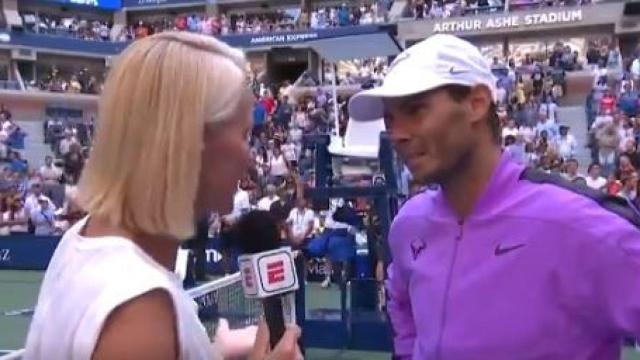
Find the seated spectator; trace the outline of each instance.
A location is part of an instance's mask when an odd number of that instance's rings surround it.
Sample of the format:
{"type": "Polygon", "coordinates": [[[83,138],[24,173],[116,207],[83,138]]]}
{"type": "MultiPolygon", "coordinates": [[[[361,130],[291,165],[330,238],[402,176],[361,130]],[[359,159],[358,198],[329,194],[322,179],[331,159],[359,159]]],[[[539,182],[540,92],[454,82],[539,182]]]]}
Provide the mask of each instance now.
{"type": "Polygon", "coordinates": [[[52,156],[45,156],[45,163],[39,170],[39,174],[42,179],[45,183],[52,184],[60,183],[59,182],[62,176],[62,170],[54,165],[53,158],[52,156]]]}
{"type": "Polygon", "coordinates": [[[67,88],[67,92],[74,93],[78,93],[82,92],[82,87],[80,83],[75,75],[72,75],[67,88]]]}
{"type": "Polygon", "coordinates": [[[25,199],[24,206],[25,210],[29,217],[33,210],[39,209],[40,205],[39,201],[43,199],[47,200],[49,204],[49,207],[55,209],[55,205],[50,198],[43,194],[42,190],[43,190],[42,184],[38,181],[34,181],[31,185],[29,192],[25,199]]]}
{"type": "Polygon", "coordinates": [[[57,230],[55,226],[55,209],[50,204],[50,200],[44,196],[40,195],[37,199],[38,206],[34,207],[31,211],[30,218],[35,229],[34,234],[37,236],[48,236],[55,235],[57,230]]]}
{"type": "Polygon", "coordinates": [[[258,201],[257,206],[258,209],[268,211],[271,209],[271,205],[279,200],[279,198],[276,194],[276,187],[272,184],[267,184],[265,190],[265,196],[258,201]]]}
{"type": "Polygon", "coordinates": [[[630,176],[622,180],[622,187],[616,195],[624,198],[628,200],[633,202],[637,197],[638,175],[635,171],[630,176]]]}
{"type": "Polygon", "coordinates": [[[588,168],[588,175],[586,178],[586,184],[591,188],[597,190],[604,191],[607,184],[607,179],[601,176],[601,166],[597,163],[591,163],[588,168]]]}
{"type": "Polygon", "coordinates": [[[312,234],[315,216],[313,211],[307,205],[305,198],[298,198],[296,201],[296,205],[290,212],[286,222],[288,226],[287,237],[289,244],[290,245],[295,248],[300,248],[309,240],[312,234]]]}
{"type": "Polygon", "coordinates": [[[63,156],[64,162],[64,173],[68,183],[72,184],[76,184],[80,177],[81,172],[84,166],[84,155],[82,151],[81,147],[79,143],[75,143],[70,146],[69,151],[63,156]]]}
{"type": "Polygon", "coordinates": [[[20,153],[14,151],[10,151],[8,155],[8,160],[9,164],[8,165],[11,170],[12,171],[16,173],[25,174],[28,170],[28,165],[27,161],[22,159],[20,153]]]}
{"type": "Polygon", "coordinates": [[[640,99],[637,91],[633,91],[630,83],[626,83],[623,87],[623,90],[618,100],[618,108],[622,111],[628,116],[632,117],[638,115],[638,108],[640,99]]]}
{"type": "Polygon", "coordinates": [[[510,135],[516,137],[519,133],[519,129],[515,121],[516,120],[511,119],[507,121],[507,125],[502,128],[502,135],[503,139],[510,135]]]}
{"type": "Polygon", "coordinates": [[[615,159],[617,150],[621,139],[618,132],[612,122],[610,123],[606,123],[597,129],[595,136],[597,140],[598,150],[598,161],[601,165],[603,169],[603,173],[607,175],[611,174],[615,168],[615,159]]]}
{"type": "Polygon", "coordinates": [[[575,183],[580,181],[581,182],[585,181],[584,177],[583,176],[578,174],[579,164],[577,160],[573,159],[568,159],[565,163],[565,170],[564,177],[568,180],[575,183]]]}
{"type": "Polygon", "coordinates": [[[0,222],[0,236],[5,236],[18,233],[25,234],[28,232],[28,218],[25,212],[20,194],[13,192],[4,194],[0,203],[0,211],[1,215],[0,222]]]}
{"type": "Polygon", "coordinates": [[[59,151],[58,149],[59,154],[63,157],[66,156],[74,145],[79,145],[79,143],[77,139],[71,132],[67,132],[64,138],[60,141],[59,146],[59,151]]]}
{"type": "Polygon", "coordinates": [[[279,144],[276,144],[273,150],[273,153],[269,160],[269,175],[271,178],[272,183],[280,183],[289,173],[289,165],[279,144]]]}
{"type": "Polygon", "coordinates": [[[560,157],[564,160],[568,160],[573,158],[576,156],[577,148],[578,148],[576,139],[573,135],[569,133],[569,127],[565,125],[561,125],[559,128],[559,136],[557,141],[558,153],[560,157]]]}
{"type": "Polygon", "coordinates": [[[9,120],[9,122],[12,118],[12,114],[11,113],[4,104],[0,104],[0,117],[4,119],[5,120],[9,120]]]}

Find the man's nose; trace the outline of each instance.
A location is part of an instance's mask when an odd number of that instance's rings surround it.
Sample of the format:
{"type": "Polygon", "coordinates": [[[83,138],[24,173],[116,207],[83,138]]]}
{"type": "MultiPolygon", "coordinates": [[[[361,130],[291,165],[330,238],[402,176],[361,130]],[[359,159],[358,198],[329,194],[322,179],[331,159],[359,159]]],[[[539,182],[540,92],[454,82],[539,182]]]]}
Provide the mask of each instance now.
{"type": "Polygon", "coordinates": [[[410,122],[405,119],[392,119],[385,122],[387,130],[390,139],[393,145],[398,145],[406,142],[410,139],[411,135],[411,129],[410,122]]]}

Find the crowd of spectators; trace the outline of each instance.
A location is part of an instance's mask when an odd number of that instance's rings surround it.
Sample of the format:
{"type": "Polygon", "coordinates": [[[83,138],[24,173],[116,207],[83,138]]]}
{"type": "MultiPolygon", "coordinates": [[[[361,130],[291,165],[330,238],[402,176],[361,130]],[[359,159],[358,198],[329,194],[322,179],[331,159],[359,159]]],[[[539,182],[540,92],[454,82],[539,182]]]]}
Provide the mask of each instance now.
{"type": "Polygon", "coordinates": [[[313,29],[381,23],[388,21],[388,13],[392,4],[392,0],[374,0],[370,3],[354,4],[348,1],[338,6],[319,7],[307,12],[299,9],[279,10],[269,13],[260,13],[207,15],[203,13],[194,13],[174,15],[151,15],[141,19],[134,20],[121,30],[119,34],[111,34],[114,23],[102,20],[90,19],[79,16],[64,16],[35,12],[22,12],[23,28],[30,32],[74,37],[86,40],[103,41],[128,41],[160,32],[169,30],[188,31],[211,35],[246,34],[266,33],[307,29],[313,29]]]}
{"type": "MultiPolygon", "coordinates": [[[[246,175],[240,182],[234,198],[233,213],[222,216],[213,215],[211,219],[211,236],[221,235],[244,213],[252,209],[270,210],[281,223],[283,235],[294,248],[301,249],[306,254],[313,257],[328,257],[327,269],[331,269],[334,262],[341,263],[347,262],[355,256],[357,234],[363,230],[362,222],[344,214],[352,211],[367,212],[369,208],[363,199],[332,199],[328,211],[315,211],[302,195],[304,188],[314,186],[315,176],[314,151],[304,140],[307,135],[332,133],[335,116],[340,120],[340,132],[344,133],[348,117],[345,97],[338,97],[338,114],[334,114],[331,94],[321,88],[309,95],[294,99],[290,98],[292,86],[287,82],[274,87],[266,85],[253,78],[250,83],[255,95],[253,134],[251,138],[251,165],[246,175]]],[[[371,178],[361,177],[334,179],[334,181],[346,181],[370,184],[371,178]]],[[[331,282],[329,275],[322,279],[322,286],[330,286],[331,282]]]]}
{"type": "MultiPolygon", "coordinates": [[[[593,172],[602,174],[597,183],[598,187],[609,194],[622,196],[640,206],[640,198],[638,198],[638,171],[640,167],[640,155],[637,144],[640,139],[640,122],[638,118],[640,107],[640,98],[638,84],[634,79],[633,66],[629,67],[631,71],[619,71],[615,68],[605,72],[606,67],[601,67],[592,90],[587,99],[586,111],[589,133],[589,147],[591,151],[592,164],[589,169],[588,180],[593,172]]],[[[632,64],[638,60],[634,55],[627,63],[632,64]]],[[[612,58],[610,56],[601,58],[600,65],[604,64],[604,58],[612,58]]]]}
{"type": "Polygon", "coordinates": [[[101,41],[110,41],[110,34],[112,26],[111,22],[100,20],[88,19],[78,16],[60,16],[51,14],[27,12],[22,14],[23,26],[25,30],[30,32],[79,38],[84,40],[101,41]]]}
{"type": "Polygon", "coordinates": [[[589,55],[588,65],[592,67],[596,75],[593,88],[587,99],[586,112],[588,139],[587,144],[578,144],[568,125],[559,125],[557,115],[557,105],[553,91],[549,92],[543,90],[539,96],[534,86],[528,88],[519,78],[510,102],[524,103],[519,112],[509,105],[500,107],[499,114],[502,125],[502,133],[505,147],[516,160],[548,172],[560,173],[571,181],[582,184],[610,195],[619,196],[640,205],[638,195],[638,175],[637,171],[640,167],[640,156],[637,145],[640,138],[640,122],[637,117],[640,110],[640,97],[638,89],[634,88],[631,73],[620,70],[621,59],[617,48],[613,47],[598,48],[589,55]],[[590,164],[580,164],[577,157],[579,150],[585,147],[590,148],[590,164]],[[581,166],[586,166],[586,172],[581,172],[581,166]]]}
{"type": "Polygon", "coordinates": [[[44,123],[45,141],[52,146],[54,156],[46,155],[43,166],[37,167],[22,158],[22,152],[25,148],[24,139],[26,135],[12,119],[11,113],[4,105],[0,105],[0,157],[4,164],[0,177],[0,236],[15,234],[33,234],[42,236],[59,235],[73,223],[82,217],[83,213],[74,202],[75,194],[75,186],[88,155],[88,149],[94,124],[64,119],[52,118],[44,123]]]}
{"type": "Polygon", "coordinates": [[[63,73],[54,65],[41,75],[39,79],[35,82],[28,84],[29,88],[44,91],[79,94],[99,94],[102,89],[102,80],[104,76],[98,76],[90,71],[88,68],[82,68],[75,72],[63,73]]]}
{"type": "MultiPolygon", "coordinates": [[[[337,75],[336,84],[344,86],[355,85],[362,85],[366,88],[379,85],[382,81],[387,71],[388,65],[388,58],[384,57],[376,57],[378,58],[359,59],[348,61],[343,61],[336,65],[335,74],[337,75]]],[[[334,72],[330,64],[325,64],[324,69],[324,79],[323,84],[328,85],[333,83],[332,79],[334,72]]]]}
{"type": "Polygon", "coordinates": [[[39,168],[35,167],[22,158],[21,152],[24,148],[24,139],[26,135],[12,119],[11,113],[4,105],[0,105],[0,121],[2,128],[0,132],[0,156],[4,164],[0,177],[0,235],[21,234],[50,235],[59,234],[67,228],[69,224],[80,217],[81,213],[73,203],[74,182],[70,177],[63,164],[70,156],[55,163],[53,157],[47,156],[44,165],[39,168]]]}
{"type": "Polygon", "coordinates": [[[140,20],[126,28],[118,38],[121,42],[168,30],[189,31],[211,35],[248,34],[265,33],[306,29],[318,29],[345,26],[362,25],[387,22],[391,4],[390,0],[378,0],[369,5],[363,4],[359,6],[347,5],[346,1],[341,6],[317,8],[309,12],[302,12],[298,9],[258,14],[224,14],[208,16],[202,13],[182,14],[175,16],[157,17],[152,20],[140,20]]]}
{"type": "Polygon", "coordinates": [[[508,2],[509,11],[518,10],[528,10],[549,7],[582,5],[599,2],[596,0],[412,0],[409,6],[407,15],[416,19],[422,19],[445,18],[459,16],[470,16],[486,13],[504,11],[505,4],[508,2]]]}

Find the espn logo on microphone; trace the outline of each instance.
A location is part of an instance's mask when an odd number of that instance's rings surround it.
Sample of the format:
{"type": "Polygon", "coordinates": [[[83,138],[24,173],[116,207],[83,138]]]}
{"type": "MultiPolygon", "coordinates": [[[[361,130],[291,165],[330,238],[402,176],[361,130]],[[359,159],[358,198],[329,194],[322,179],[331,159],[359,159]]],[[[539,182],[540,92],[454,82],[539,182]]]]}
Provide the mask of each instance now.
{"type": "Polygon", "coordinates": [[[275,261],[267,264],[267,283],[270,285],[281,282],[285,281],[284,261],[280,260],[281,261],[275,261]]]}
{"type": "Polygon", "coordinates": [[[286,247],[260,253],[241,255],[238,260],[245,296],[261,298],[269,296],[293,291],[298,288],[298,281],[295,270],[293,254],[290,247],[286,247]]]}

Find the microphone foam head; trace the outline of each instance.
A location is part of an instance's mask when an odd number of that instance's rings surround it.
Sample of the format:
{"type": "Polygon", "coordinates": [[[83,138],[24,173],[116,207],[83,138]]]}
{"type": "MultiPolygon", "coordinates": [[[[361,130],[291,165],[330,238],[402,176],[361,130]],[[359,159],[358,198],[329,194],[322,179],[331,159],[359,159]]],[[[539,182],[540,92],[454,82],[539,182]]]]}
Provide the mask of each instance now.
{"type": "Polygon", "coordinates": [[[279,248],[281,244],[280,228],[276,219],[270,212],[261,210],[255,210],[242,215],[238,221],[234,225],[232,231],[233,240],[243,253],[249,254],[262,252],[279,248]]]}

